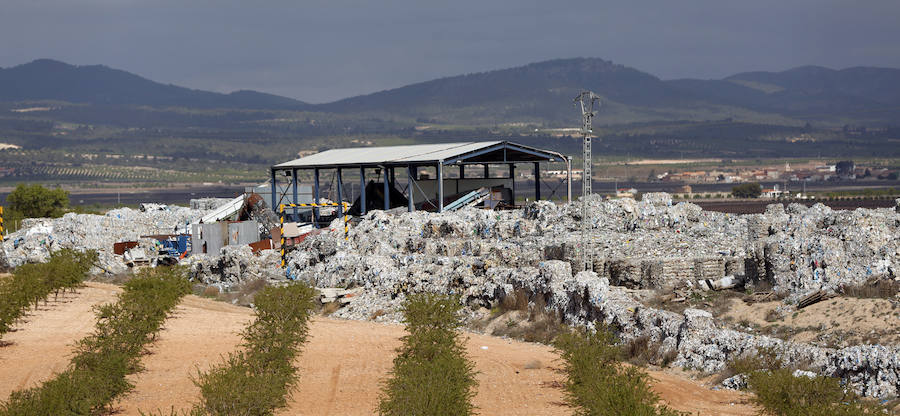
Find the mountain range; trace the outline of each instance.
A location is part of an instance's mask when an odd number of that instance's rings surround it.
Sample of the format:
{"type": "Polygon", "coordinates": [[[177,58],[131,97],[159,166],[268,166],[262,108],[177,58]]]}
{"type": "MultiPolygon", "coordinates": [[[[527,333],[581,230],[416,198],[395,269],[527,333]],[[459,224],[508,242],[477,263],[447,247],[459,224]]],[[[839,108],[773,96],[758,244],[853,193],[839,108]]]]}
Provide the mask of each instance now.
{"type": "Polygon", "coordinates": [[[244,109],[317,112],[413,119],[425,122],[468,125],[486,125],[508,123],[537,123],[548,126],[572,125],[574,111],[572,98],[585,88],[602,96],[602,108],[596,119],[599,123],[616,124],[670,120],[705,120],[728,119],[775,124],[798,124],[803,122],[893,124],[900,120],[900,69],[867,67],[857,67],[838,70],[814,66],[804,66],[780,72],[746,72],[715,80],[686,79],[664,80],[639,70],[597,58],[574,58],[547,61],[506,69],[448,77],[323,104],[312,104],[281,96],[246,90],[225,94],[158,83],[128,72],[100,65],[76,66],[49,59],[44,59],[0,70],[0,102],[14,103],[50,100],[106,106],[137,106],[209,109],[244,109]]]}

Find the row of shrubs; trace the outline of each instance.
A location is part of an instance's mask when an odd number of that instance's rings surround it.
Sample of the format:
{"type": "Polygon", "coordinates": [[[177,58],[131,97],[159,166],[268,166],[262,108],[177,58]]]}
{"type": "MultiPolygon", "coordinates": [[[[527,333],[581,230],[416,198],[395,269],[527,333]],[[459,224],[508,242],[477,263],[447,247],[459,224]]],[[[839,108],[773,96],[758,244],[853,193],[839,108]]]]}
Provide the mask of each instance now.
{"type": "Polygon", "coordinates": [[[200,372],[194,383],[200,388],[201,399],[188,413],[193,416],[212,415],[272,415],[278,409],[285,407],[290,396],[290,391],[299,379],[298,370],[293,364],[307,338],[309,317],[315,306],[315,290],[301,282],[281,287],[266,287],[256,294],[254,300],[257,318],[242,334],[244,342],[242,351],[229,354],[221,365],[206,372],[200,372]]]}
{"type": "Polygon", "coordinates": [[[57,297],[60,291],[72,290],[80,285],[97,259],[97,253],[93,251],[83,252],[78,252],[68,249],[64,249],[51,254],[49,261],[45,263],[35,264],[26,264],[16,268],[11,277],[0,280],[0,297],[3,301],[0,305],[0,336],[10,331],[29,308],[36,307],[40,301],[46,301],[51,294],[57,297]]]}
{"type": "Polygon", "coordinates": [[[564,386],[566,401],[575,411],[575,415],[644,416],[671,416],[688,415],[661,404],[659,397],[650,387],[650,377],[641,367],[623,364],[620,360],[624,355],[621,347],[617,345],[615,337],[607,327],[601,326],[594,330],[580,328],[558,335],[553,343],[563,362],[563,369],[567,376],[564,386]]]}
{"type": "Polygon", "coordinates": [[[154,340],[169,312],[191,288],[182,268],[155,268],[141,270],[136,277],[126,282],[117,302],[96,307],[97,321],[95,332],[76,343],[74,356],[65,370],[40,386],[13,392],[8,401],[0,405],[0,416],[24,415],[87,415],[110,411],[110,407],[117,398],[134,388],[125,376],[141,371],[140,358],[146,345],[154,340]]]}
{"type": "Polygon", "coordinates": [[[409,296],[401,308],[408,335],[401,338],[402,344],[395,359],[388,379],[383,382],[378,411],[381,415],[391,416],[412,415],[448,415],[457,416],[474,414],[475,408],[472,402],[477,384],[473,362],[466,356],[463,343],[458,330],[461,324],[459,311],[461,306],[458,300],[448,296],[433,294],[415,294],[409,296]]]}

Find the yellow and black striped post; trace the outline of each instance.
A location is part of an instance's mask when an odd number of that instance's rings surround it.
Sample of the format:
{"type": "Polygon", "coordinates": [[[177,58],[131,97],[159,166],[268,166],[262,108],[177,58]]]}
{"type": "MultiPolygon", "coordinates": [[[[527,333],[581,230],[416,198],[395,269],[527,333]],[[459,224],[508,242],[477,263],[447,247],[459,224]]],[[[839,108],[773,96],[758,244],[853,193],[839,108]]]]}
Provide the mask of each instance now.
{"type": "Polygon", "coordinates": [[[280,243],[281,255],[281,267],[285,269],[286,263],[285,247],[284,224],[284,213],[285,205],[281,204],[279,207],[280,215],[280,239],[281,239],[280,243]]]}
{"type": "Polygon", "coordinates": [[[3,208],[4,207],[0,206],[0,242],[3,242],[4,240],[3,231],[4,233],[3,218],[3,208]]]}
{"type": "MultiPolygon", "coordinates": [[[[299,204],[279,204],[280,223],[281,245],[281,267],[286,268],[286,253],[284,229],[284,212],[285,208],[302,207],[309,207],[313,208],[318,207],[330,207],[328,206],[342,207],[344,212],[344,224],[345,240],[349,239],[349,217],[348,212],[350,203],[344,202],[338,203],[317,203],[299,204]]],[[[2,210],[0,210],[0,214],[2,214],[2,210]]]]}

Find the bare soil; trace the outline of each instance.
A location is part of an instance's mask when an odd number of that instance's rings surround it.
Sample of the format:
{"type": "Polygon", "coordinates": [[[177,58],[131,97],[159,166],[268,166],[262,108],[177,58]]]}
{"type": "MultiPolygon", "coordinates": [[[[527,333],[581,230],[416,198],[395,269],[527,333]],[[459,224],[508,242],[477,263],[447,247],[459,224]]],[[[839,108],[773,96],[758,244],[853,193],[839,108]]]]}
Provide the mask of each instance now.
{"type": "Polygon", "coordinates": [[[900,344],[900,302],[889,299],[840,297],[826,300],[812,305],[785,316],[779,316],[774,312],[777,307],[783,305],[780,301],[749,304],[735,298],[729,299],[728,311],[721,317],[744,330],[749,330],[771,335],[791,341],[811,343],[832,347],[841,347],[860,344],[876,344],[895,345],[900,344]]]}
{"type": "MultiPolygon", "coordinates": [[[[404,331],[402,326],[318,317],[312,321],[310,339],[297,363],[301,369],[301,381],[283,415],[371,415],[376,407],[380,382],[390,370],[395,350],[404,331]]],[[[219,363],[223,355],[240,347],[239,333],[254,316],[250,309],[189,295],[176,309],[143,362],[146,370],[130,377],[136,388],[118,406],[120,415],[137,415],[139,410],[186,409],[196,400],[198,391],[191,381],[197,371],[219,363]]],[[[482,415],[567,415],[573,412],[562,403],[563,395],[559,387],[563,380],[556,354],[548,346],[477,334],[467,333],[467,351],[476,364],[480,384],[475,401],[482,415]]],[[[118,287],[108,284],[88,283],[87,287],[36,312],[19,329],[3,338],[13,343],[0,349],[0,398],[6,398],[11,391],[40,383],[65,367],[70,357],[72,343],[91,332],[95,319],[90,307],[103,302],[114,302],[118,287]]],[[[654,389],[672,407],[702,415],[754,415],[757,411],[748,404],[748,394],[731,391],[714,391],[680,371],[650,371],[655,380],[654,389]]]]}
{"type": "Polygon", "coordinates": [[[117,286],[92,283],[88,283],[86,287],[78,289],[76,293],[61,294],[55,301],[52,295],[47,304],[41,303],[37,310],[28,311],[24,321],[15,331],[3,335],[3,341],[9,344],[0,348],[0,400],[5,400],[12,391],[35,386],[50,378],[54,373],[64,370],[70,360],[74,343],[92,332],[96,321],[92,306],[115,300],[115,296],[120,290],[117,286]]]}

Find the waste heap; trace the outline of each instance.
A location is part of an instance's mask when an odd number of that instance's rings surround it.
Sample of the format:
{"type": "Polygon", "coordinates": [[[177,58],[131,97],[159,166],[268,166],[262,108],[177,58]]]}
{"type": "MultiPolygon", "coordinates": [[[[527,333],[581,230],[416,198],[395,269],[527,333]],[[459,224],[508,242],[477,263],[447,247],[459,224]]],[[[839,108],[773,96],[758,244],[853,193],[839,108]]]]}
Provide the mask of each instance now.
{"type": "Polygon", "coordinates": [[[822,373],[845,378],[864,394],[872,396],[895,395],[900,387],[900,353],[895,347],[861,346],[832,350],[719,328],[707,311],[689,310],[682,314],[646,308],[620,286],[665,290],[702,279],[719,278],[731,273],[752,284],[767,281],[791,300],[816,289],[835,290],[873,278],[897,278],[900,215],[891,209],[834,211],[820,204],[812,207],[773,205],[760,215],[734,215],[705,211],[690,203],[673,204],[667,194],[648,194],[643,201],[589,199],[593,232],[591,242],[594,270],[580,271],[580,211],[578,204],[560,206],[539,200],[518,211],[463,210],[451,213],[400,213],[370,212],[351,231],[347,241],[340,232],[327,232],[309,238],[289,254],[287,276],[323,287],[364,287],[364,291],[335,315],[353,319],[397,320],[397,307],[407,293],[431,291],[458,294],[470,308],[489,307],[519,288],[544,299],[546,305],[562,312],[570,323],[608,322],[626,339],[644,336],[677,353],[676,365],[708,371],[719,370],[730,357],[775,346],[788,362],[809,361],[822,373]]]}
{"type": "Polygon", "coordinates": [[[441,214],[418,212],[390,215],[374,210],[351,230],[349,241],[344,242],[341,235],[324,233],[292,252],[289,265],[293,277],[311,276],[333,285],[366,284],[384,288],[385,284],[418,287],[424,291],[452,280],[479,281],[483,272],[496,267],[534,267],[545,260],[564,260],[580,272],[582,250],[590,250],[594,272],[616,285],[648,289],[670,289],[701,280],[734,276],[751,284],[764,281],[773,283],[776,291],[795,298],[817,290],[834,291],[846,286],[861,285],[872,279],[892,279],[900,276],[900,224],[897,213],[890,209],[835,211],[819,203],[810,208],[794,203],[785,210],[781,204],[771,204],[764,215],[735,215],[706,211],[691,203],[672,204],[668,194],[647,194],[640,203],[630,199],[608,200],[589,196],[592,230],[589,247],[582,247],[580,231],[581,211],[577,204],[562,207],[546,201],[533,202],[522,210],[496,212],[473,209],[441,214]]]}
{"type": "Polygon", "coordinates": [[[3,254],[0,258],[0,265],[7,267],[15,267],[25,263],[35,263],[48,261],[50,252],[65,248],[80,250],[96,250],[99,254],[99,268],[94,272],[119,273],[128,270],[121,257],[113,254],[113,244],[122,241],[136,241],[143,246],[152,246],[154,239],[140,239],[141,236],[173,233],[176,228],[201,217],[206,211],[194,210],[184,207],[159,205],[145,211],[126,208],[112,209],[104,215],[67,213],[63,217],[52,219],[25,219],[18,231],[7,236],[2,244],[3,254]]]}
{"type": "MultiPolygon", "coordinates": [[[[281,270],[278,251],[268,249],[254,255],[248,246],[227,247],[220,253],[188,257],[194,280],[225,286],[253,279],[299,279],[321,287],[364,288],[334,315],[354,319],[399,320],[399,305],[408,293],[427,292],[458,294],[471,310],[491,306],[520,289],[560,313],[572,324],[609,323],[626,340],[644,336],[677,356],[674,365],[715,372],[730,358],[773,346],[787,362],[809,362],[818,373],[842,377],[863,394],[879,397],[896,395],[900,386],[900,352],[895,346],[863,345],[835,350],[734,331],[718,326],[709,312],[690,308],[681,314],[645,307],[624,288],[670,290],[726,277],[751,285],[769,283],[791,303],[807,293],[820,290],[831,292],[880,279],[897,279],[900,257],[900,213],[894,209],[835,211],[820,204],[813,206],[771,204],[763,214],[735,215],[706,211],[691,203],[673,204],[670,195],[650,193],[641,200],[605,200],[593,195],[574,204],[559,206],[546,201],[533,202],[521,210],[497,211],[470,209],[444,213],[374,211],[359,220],[345,240],[340,218],[320,234],[308,237],[289,253],[287,267],[281,270]],[[581,203],[589,204],[591,231],[588,247],[581,246],[581,203]],[[581,270],[584,249],[591,254],[593,270],[581,270]]],[[[70,214],[56,220],[31,220],[3,244],[5,265],[14,266],[30,261],[45,261],[50,250],[66,247],[99,250],[103,269],[112,272],[123,263],[110,253],[114,241],[137,240],[140,235],[167,233],[204,213],[184,208],[169,207],[145,212],[120,208],[102,216],[70,214]]]]}

